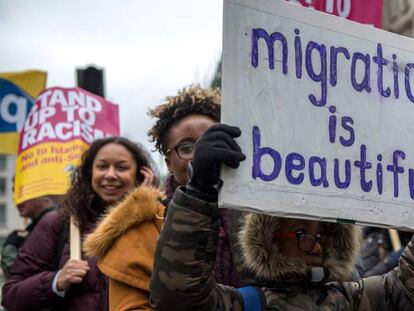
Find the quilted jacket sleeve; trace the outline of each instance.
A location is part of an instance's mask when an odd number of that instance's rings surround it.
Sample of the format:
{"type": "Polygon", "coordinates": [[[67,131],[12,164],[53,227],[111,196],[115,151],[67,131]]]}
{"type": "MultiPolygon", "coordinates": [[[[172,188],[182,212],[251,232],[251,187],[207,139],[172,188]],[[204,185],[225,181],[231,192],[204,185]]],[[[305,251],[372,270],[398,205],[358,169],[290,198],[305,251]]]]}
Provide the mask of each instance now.
{"type": "Polygon", "coordinates": [[[413,240],[410,241],[400,258],[399,265],[394,270],[382,275],[368,277],[363,279],[360,284],[354,283],[349,283],[346,285],[348,293],[355,297],[356,295],[360,296],[359,300],[358,310],[414,310],[414,247],[413,240]]]}
{"type": "Polygon", "coordinates": [[[153,307],[158,310],[199,310],[242,310],[238,296],[233,288],[216,284],[212,273],[214,265],[218,235],[218,211],[217,204],[203,201],[188,195],[181,189],[177,189],[173,199],[168,208],[168,212],[155,254],[154,267],[151,279],[150,290],[151,296],[150,300],[153,307]]]}
{"type": "Polygon", "coordinates": [[[11,269],[9,277],[3,287],[2,292],[2,304],[8,311],[27,310],[37,310],[49,306],[60,298],[52,292],[52,281],[56,272],[52,271],[52,264],[54,253],[54,245],[56,245],[63,225],[63,221],[56,212],[50,212],[41,219],[32,232],[19,252],[15,262],[11,269]]]}

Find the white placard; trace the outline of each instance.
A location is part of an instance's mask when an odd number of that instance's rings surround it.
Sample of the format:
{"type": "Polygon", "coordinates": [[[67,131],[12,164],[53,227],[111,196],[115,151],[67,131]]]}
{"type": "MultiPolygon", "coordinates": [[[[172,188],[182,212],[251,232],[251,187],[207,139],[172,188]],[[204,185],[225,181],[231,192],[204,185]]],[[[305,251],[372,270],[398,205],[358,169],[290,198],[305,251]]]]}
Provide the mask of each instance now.
{"type": "Polygon", "coordinates": [[[238,140],[247,158],[237,170],[224,169],[222,175],[224,183],[220,196],[220,206],[259,211],[275,215],[337,221],[344,221],[414,229],[414,40],[295,5],[282,0],[224,0],[222,122],[241,127],[242,135],[238,140]]]}

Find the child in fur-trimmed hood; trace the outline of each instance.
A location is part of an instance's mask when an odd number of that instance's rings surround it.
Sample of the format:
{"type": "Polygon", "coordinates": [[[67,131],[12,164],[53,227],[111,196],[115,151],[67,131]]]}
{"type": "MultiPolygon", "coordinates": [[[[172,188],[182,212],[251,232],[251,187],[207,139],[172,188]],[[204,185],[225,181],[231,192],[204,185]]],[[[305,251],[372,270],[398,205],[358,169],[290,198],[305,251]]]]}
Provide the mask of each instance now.
{"type": "MultiPolygon", "coordinates": [[[[354,282],[349,281],[354,267],[354,262],[360,246],[360,231],[356,226],[348,224],[326,223],[309,220],[283,218],[250,213],[244,221],[243,228],[239,235],[239,241],[245,267],[249,269],[253,277],[251,284],[258,288],[264,310],[414,310],[414,246],[411,241],[402,255],[398,268],[384,275],[371,277],[354,282]]],[[[168,214],[157,246],[152,277],[150,286],[152,306],[158,310],[244,310],[243,299],[235,288],[216,283],[212,273],[215,257],[218,233],[218,210],[217,201],[220,164],[223,163],[232,168],[237,168],[245,158],[234,138],[242,134],[238,128],[222,124],[213,126],[199,139],[196,145],[190,171],[187,186],[178,188],[169,206],[168,214]]]]}

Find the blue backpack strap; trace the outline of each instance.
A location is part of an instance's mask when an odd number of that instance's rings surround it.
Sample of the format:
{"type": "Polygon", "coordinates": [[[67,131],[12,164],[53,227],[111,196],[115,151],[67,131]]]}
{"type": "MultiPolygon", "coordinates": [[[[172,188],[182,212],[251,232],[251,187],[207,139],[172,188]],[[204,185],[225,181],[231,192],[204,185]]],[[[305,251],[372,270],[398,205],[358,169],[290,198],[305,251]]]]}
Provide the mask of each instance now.
{"type": "Polygon", "coordinates": [[[265,310],[263,305],[264,305],[261,294],[260,293],[260,289],[259,289],[254,286],[249,286],[251,285],[243,287],[237,289],[237,291],[243,299],[244,305],[244,311],[261,311],[265,310]]]}

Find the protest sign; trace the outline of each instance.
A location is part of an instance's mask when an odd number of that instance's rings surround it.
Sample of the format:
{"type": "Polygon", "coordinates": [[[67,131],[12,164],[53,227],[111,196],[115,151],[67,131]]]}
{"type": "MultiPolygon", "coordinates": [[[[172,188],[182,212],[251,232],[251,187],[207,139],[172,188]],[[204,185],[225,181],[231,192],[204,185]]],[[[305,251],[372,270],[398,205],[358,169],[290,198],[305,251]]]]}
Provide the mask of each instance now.
{"type": "Polygon", "coordinates": [[[321,11],[327,13],[365,24],[373,25],[378,28],[381,28],[382,22],[383,0],[363,0],[365,1],[357,0],[286,0],[295,3],[300,4],[303,6],[321,11]]]}
{"type": "Polygon", "coordinates": [[[100,97],[79,88],[70,89],[55,87],[43,91],[38,97],[28,117],[25,122],[20,136],[18,157],[16,162],[15,199],[16,204],[35,197],[50,194],[65,194],[69,186],[70,174],[79,161],[82,153],[95,139],[119,135],[119,121],[118,106],[100,97]]]}
{"type": "Polygon", "coordinates": [[[278,0],[225,0],[224,7],[222,122],[240,126],[243,134],[238,140],[247,158],[237,170],[225,168],[222,173],[224,185],[220,194],[220,204],[226,207],[237,206],[242,209],[284,216],[380,225],[414,229],[414,101],[414,40],[278,0]]]}
{"type": "Polygon", "coordinates": [[[17,154],[19,137],[19,133],[28,114],[34,103],[34,99],[46,87],[46,73],[39,71],[26,71],[14,73],[0,73],[0,154],[17,154]]]}

